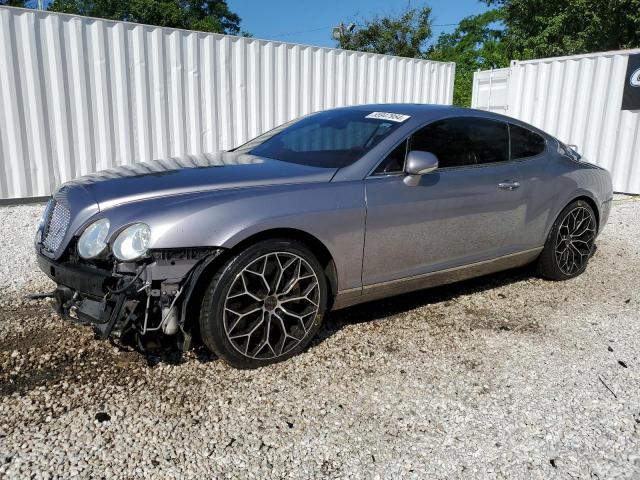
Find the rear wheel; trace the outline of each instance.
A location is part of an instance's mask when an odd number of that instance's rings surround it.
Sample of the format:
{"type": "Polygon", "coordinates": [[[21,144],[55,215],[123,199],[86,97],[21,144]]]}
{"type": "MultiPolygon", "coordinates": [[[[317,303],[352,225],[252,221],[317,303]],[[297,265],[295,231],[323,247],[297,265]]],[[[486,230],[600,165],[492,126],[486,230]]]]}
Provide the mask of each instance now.
{"type": "Polygon", "coordinates": [[[296,241],[280,239],[261,241],[228,260],[213,278],[204,295],[200,317],[200,326],[202,338],[205,345],[230,364],[239,368],[254,368],[287,359],[303,350],[310,342],[319,330],[327,301],[327,283],[321,266],[311,251],[304,245],[296,241]]]}
{"type": "Polygon", "coordinates": [[[586,269],[589,259],[593,253],[597,231],[597,222],[595,214],[591,206],[583,200],[577,200],[568,205],[560,214],[553,226],[537,264],[537,270],[540,275],[550,280],[564,280],[576,277],[586,269]]]}

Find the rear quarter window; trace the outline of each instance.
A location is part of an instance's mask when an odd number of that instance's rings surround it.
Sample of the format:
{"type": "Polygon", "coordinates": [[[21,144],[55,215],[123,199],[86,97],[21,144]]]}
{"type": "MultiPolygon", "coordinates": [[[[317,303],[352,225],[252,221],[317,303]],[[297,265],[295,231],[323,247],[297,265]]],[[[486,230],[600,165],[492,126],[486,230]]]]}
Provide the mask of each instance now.
{"type": "Polygon", "coordinates": [[[509,124],[511,152],[511,159],[513,160],[536,156],[542,154],[545,150],[546,143],[544,138],[538,134],[527,129],[517,125],[509,124]]]}

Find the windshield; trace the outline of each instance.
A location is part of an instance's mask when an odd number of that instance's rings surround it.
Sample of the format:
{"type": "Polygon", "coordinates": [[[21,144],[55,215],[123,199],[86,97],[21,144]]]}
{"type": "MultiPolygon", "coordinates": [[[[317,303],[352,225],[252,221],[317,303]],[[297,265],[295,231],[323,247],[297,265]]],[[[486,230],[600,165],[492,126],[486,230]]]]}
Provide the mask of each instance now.
{"type": "Polygon", "coordinates": [[[340,168],[354,163],[385,138],[402,123],[397,120],[386,120],[381,113],[362,110],[332,110],[309,115],[278,127],[260,136],[237,148],[235,151],[303,165],[328,168],[340,168]]]}

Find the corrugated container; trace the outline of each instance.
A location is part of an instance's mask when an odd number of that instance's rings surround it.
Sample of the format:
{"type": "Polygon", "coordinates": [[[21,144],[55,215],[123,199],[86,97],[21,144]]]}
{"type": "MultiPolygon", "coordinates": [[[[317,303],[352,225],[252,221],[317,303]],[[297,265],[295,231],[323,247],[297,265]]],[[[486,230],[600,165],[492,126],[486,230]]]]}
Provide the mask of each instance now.
{"type": "Polygon", "coordinates": [[[510,68],[475,73],[472,106],[508,115],[529,123],[555,136],[564,143],[577,145],[579,152],[588,160],[608,169],[612,176],[615,191],[630,193],[640,193],[640,110],[621,110],[624,86],[627,81],[626,69],[629,55],[640,53],[640,49],[523,61],[512,61],[510,68]]]}
{"type": "Polygon", "coordinates": [[[395,57],[118,22],[29,10],[1,7],[0,16],[0,199],[49,195],[57,184],[84,174],[111,167],[159,158],[229,149],[280,124],[313,111],[354,104],[404,102],[451,104],[456,64],[395,57]]]}
{"type": "Polygon", "coordinates": [[[507,92],[510,69],[507,68],[474,72],[474,77],[472,95],[472,107],[476,108],[499,113],[506,114],[507,100],[507,92]]]}

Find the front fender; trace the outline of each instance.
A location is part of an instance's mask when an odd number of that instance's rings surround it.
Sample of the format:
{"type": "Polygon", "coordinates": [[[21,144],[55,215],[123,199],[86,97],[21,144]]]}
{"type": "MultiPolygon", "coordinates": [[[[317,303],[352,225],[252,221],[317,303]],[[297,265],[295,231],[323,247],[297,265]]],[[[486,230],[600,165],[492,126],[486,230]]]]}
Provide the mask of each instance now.
{"type": "Polygon", "coordinates": [[[251,236],[267,230],[285,228],[300,230],[313,236],[323,243],[331,254],[336,265],[340,290],[359,287],[361,282],[362,253],[364,238],[365,207],[364,202],[364,187],[361,181],[284,185],[264,187],[231,189],[222,191],[162,197],[121,205],[102,213],[112,221],[112,232],[117,232],[122,226],[136,222],[146,222],[151,228],[150,248],[155,249],[197,247],[217,247],[230,248],[251,236]]]}

